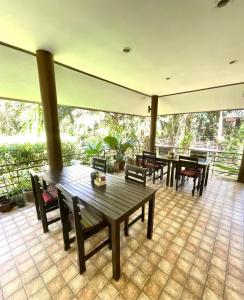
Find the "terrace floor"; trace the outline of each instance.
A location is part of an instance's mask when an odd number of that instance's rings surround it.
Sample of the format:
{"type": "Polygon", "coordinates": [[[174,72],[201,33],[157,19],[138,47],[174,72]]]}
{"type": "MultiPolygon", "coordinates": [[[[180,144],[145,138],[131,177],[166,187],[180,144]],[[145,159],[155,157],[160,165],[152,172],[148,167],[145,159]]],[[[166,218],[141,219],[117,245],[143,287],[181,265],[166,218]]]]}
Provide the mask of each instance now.
{"type": "MultiPolygon", "coordinates": [[[[121,267],[122,275],[119,281],[115,282],[112,278],[111,251],[106,247],[87,262],[87,270],[83,275],[79,275],[76,266],[76,255],[75,244],[67,253],[63,249],[61,223],[52,224],[49,233],[43,234],[41,224],[37,219],[33,205],[0,216],[0,282],[1,286],[0,299],[78,299],[109,299],[204,299],[208,300],[215,299],[244,299],[244,249],[243,245],[244,223],[244,184],[212,177],[201,198],[190,196],[191,182],[184,189],[177,192],[172,188],[167,188],[161,185],[157,193],[154,224],[154,233],[152,241],[146,238],[146,223],[137,222],[130,229],[130,236],[125,238],[121,229],[121,267]]],[[[88,249],[107,233],[103,232],[86,243],[88,249]]]]}

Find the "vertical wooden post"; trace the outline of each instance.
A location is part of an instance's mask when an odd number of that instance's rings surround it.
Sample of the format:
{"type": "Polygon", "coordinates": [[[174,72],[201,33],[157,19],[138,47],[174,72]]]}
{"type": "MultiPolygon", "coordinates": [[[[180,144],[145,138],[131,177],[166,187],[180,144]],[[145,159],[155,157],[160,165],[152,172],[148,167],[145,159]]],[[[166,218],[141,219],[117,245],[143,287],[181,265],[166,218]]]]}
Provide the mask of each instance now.
{"type": "Polygon", "coordinates": [[[158,102],[158,97],[157,95],[153,95],[151,98],[151,116],[150,133],[150,150],[151,152],[155,152],[155,146],[156,136],[157,124],[157,120],[158,102]]]}
{"type": "Polygon", "coordinates": [[[236,181],[243,183],[244,183],[244,148],[243,151],[241,163],[238,175],[238,180],[236,181]]]}
{"type": "Polygon", "coordinates": [[[53,56],[50,52],[43,50],[37,50],[36,53],[38,71],[41,96],[44,115],[44,120],[46,135],[47,145],[48,161],[50,169],[63,168],[61,145],[59,127],[57,101],[54,66],[53,56]]]}

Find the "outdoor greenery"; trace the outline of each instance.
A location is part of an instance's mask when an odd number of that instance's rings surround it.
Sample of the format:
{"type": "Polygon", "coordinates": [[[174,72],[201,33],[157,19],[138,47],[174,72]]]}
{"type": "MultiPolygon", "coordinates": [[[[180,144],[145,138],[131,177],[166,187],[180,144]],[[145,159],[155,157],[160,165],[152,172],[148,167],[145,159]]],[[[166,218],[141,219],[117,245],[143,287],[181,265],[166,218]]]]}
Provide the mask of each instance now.
{"type": "MultiPolygon", "coordinates": [[[[109,162],[116,161],[123,161],[148,148],[150,121],[149,117],[143,117],[79,109],[60,105],[59,110],[60,131],[62,143],[63,156],[65,164],[70,164],[72,159],[78,159],[85,163],[90,163],[93,156],[105,156],[109,162]]],[[[28,172],[29,168],[43,168],[47,162],[44,127],[42,108],[40,104],[27,103],[15,101],[0,100],[0,195],[5,191],[14,194],[24,188],[29,188],[28,172]]],[[[212,149],[238,153],[242,152],[244,137],[244,110],[234,111],[212,112],[170,115],[158,117],[157,132],[157,143],[186,149],[195,147],[212,149]]],[[[216,167],[228,174],[237,174],[240,156],[231,155],[225,163],[226,155],[222,154],[223,158],[219,154],[219,159],[216,163],[216,167]]]]}
{"type": "Polygon", "coordinates": [[[194,113],[172,115],[162,116],[158,118],[158,137],[162,142],[166,144],[184,148],[195,147],[214,148],[212,149],[230,150],[230,145],[234,144],[235,146],[233,150],[242,146],[243,140],[240,135],[240,131],[243,126],[244,116],[244,111],[234,111],[194,113]]]}
{"type": "Polygon", "coordinates": [[[123,141],[117,134],[117,137],[109,135],[104,138],[104,142],[106,143],[110,150],[112,150],[115,152],[114,159],[117,161],[121,161],[125,160],[125,156],[126,152],[129,148],[133,148],[134,144],[134,142],[131,138],[131,140],[127,140],[123,141]]]}
{"type": "MultiPolygon", "coordinates": [[[[29,143],[25,143],[23,144],[18,144],[0,145],[0,195],[6,192],[11,196],[18,195],[21,191],[25,189],[29,190],[31,187],[29,177],[29,170],[32,169],[39,171],[47,164],[47,152],[45,143],[37,143],[33,144],[29,143]]],[[[71,160],[78,156],[81,157],[81,153],[75,152],[78,150],[74,147],[74,143],[66,142],[62,144],[63,159],[65,164],[70,164],[71,160]]]]}

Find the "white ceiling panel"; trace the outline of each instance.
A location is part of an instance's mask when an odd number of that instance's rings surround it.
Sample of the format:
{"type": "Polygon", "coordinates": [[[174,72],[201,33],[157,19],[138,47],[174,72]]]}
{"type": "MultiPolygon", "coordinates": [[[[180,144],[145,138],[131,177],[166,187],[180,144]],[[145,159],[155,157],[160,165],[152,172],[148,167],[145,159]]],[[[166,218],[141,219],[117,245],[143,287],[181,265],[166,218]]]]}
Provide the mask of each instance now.
{"type": "MultiPolygon", "coordinates": [[[[138,115],[146,115],[149,102],[149,97],[137,93],[126,89],[68,69],[55,64],[56,83],[58,103],[60,104],[79,107],[138,115]]],[[[40,96],[39,85],[36,61],[36,57],[31,55],[8,48],[0,45],[0,98],[7,98],[30,101],[36,102],[40,102],[40,96]]]]}
{"type": "Polygon", "coordinates": [[[142,115],[147,115],[147,107],[150,103],[150,98],[146,96],[137,93],[117,86],[82,74],[68,69],[58,65],[55,65],[55,69],[58,101],[64,105],[68,105],[86,108],[129,114],[142,115]]]}
{"type": "MultiPolygon", "coordinates": [[[[225,7],[221,9],[216,8],[217,0],[152,0],[127,0],[123,1],[109,0],[51,0],[34,1],[30,0],[1,0],[0,19],[0,41],[34,52],[38,49],[44,49],[52,52],[56,61],[150,95],[154,94],[163,95],[244,81],[244,20],[243,16],[244,0],[233,0],[225,7]],[[126,55],[122,50],[126,46],[132,47],[132,51],[126,55]],[[238,60],[235,64],[228,64],[232,60],[238,60]],[[164,80],[169,76],[171,80],[164,80]]],[[[148,115],[146,111],[149,99],[145,96],[56,65],[58,103],[74,106],[134,114],[148,115]]],[[[0,96],[33,101],[40,101],[40,97],[35,57],[6,47],[0,46],[0,96]]],[[[159,114],[194,111],[239,108],[243,108],[242,86],[231,87],[160,98],[159,114]]]]}
{"type": "Polygon", "coordinates": [[[220,9],[216,8],[217,0],[152,0],[126,0],[122,1],[112,0],[44,0],[40,1],[26,0],[1,0],[0,21],[0,40],[13,45],[35,52],[39,48],[45,49],[54,53],[55,60],[90,73],[151,95],[156,94],[160,95],[244,81],[244,20],[243,16],[244,8],[244,0],[233,0],[225,7],[220,9]],[[126,46],[130,46],[132,51],[126,55],[122,50],[126,46]],[[228,61],[238,59],[237,64],[229,65],[228,61]],[[171,76],[171,80],[164,79],[171,76]]]}
{"type": "Polygon", "coordinates": [[[163,115],[180,113],[208,111],[223,110],[240,109],[244,109],[244,84],[238,85],[225,87],[214,89],[195,92],[169,96],[159,98],[158,110],[158,114],[163,115]]]}

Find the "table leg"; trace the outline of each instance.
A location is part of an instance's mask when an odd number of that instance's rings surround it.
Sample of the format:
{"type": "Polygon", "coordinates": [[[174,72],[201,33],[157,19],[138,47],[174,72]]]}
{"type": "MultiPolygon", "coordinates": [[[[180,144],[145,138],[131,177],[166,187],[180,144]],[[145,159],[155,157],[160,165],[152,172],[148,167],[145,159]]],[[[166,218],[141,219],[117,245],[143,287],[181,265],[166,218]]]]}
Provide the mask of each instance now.
{"type": "Polygon", "coordinates": [[[167,186],[169,186],[170,178],[170,162],[168,162],[168,166],[167,169],[168,167],[167,172],[166,185],[167,186]]]}
{"type": "Polygon", "coordinates": [[[206,167],[204,167],[202,173],[201,183],[200,188],[199,195],[201,196],[203,192],[204,183],[205,181],[206,167]]]}
{"type": "Polygon", "coordinates": [[[172,163],[171,170],[171,176],[170,187],[173,187],[174,179],[174,173],[175,165],[176,164],[172,163]]]}
{"type": "Polygon", "coordinates": [[[147,238],[150,239],[152,238],[153,230],[154,211],[155,201],[155,194],[154,192],[153,198],[149,201],[148,218],[147,234],[147,238]]]}
{"type": "Polygon", "coordinates": [[[118,222],[113,222],[111,225],[111,230],[112,248],[112,256],[113,274],[113,278],[117,281],[119,280],[120,276],[120,223],[118,222]]]}

